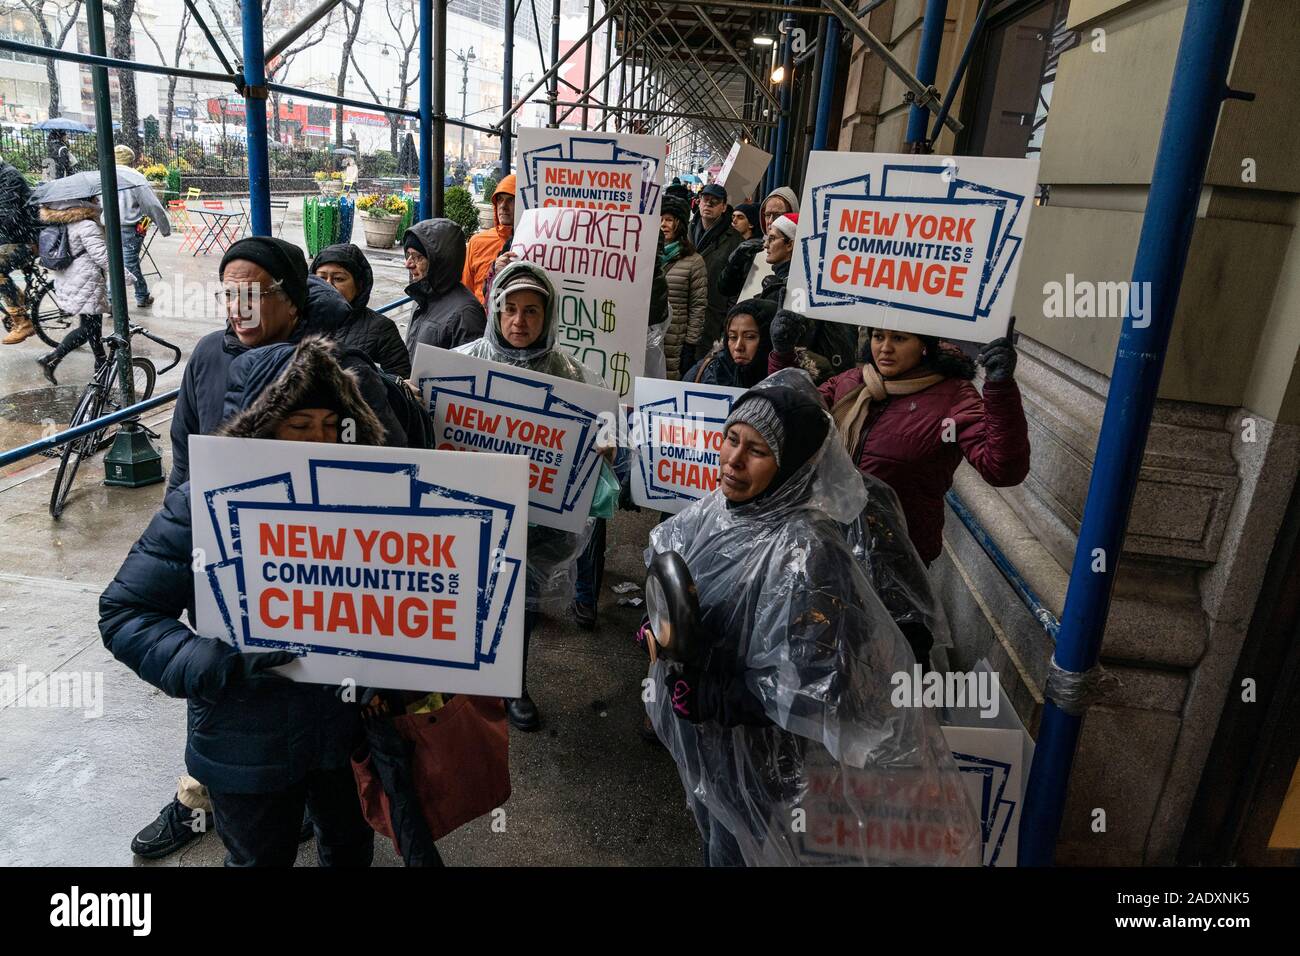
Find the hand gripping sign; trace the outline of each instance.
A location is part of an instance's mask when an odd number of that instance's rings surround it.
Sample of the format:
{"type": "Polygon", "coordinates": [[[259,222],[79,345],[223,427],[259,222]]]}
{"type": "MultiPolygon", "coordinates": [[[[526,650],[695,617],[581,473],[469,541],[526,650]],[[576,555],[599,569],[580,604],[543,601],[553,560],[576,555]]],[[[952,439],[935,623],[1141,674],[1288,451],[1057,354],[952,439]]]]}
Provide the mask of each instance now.
{"type": "Polygon", "coordinates": [[[719,480],[719,460],[724,434],[723,427],[735,399],[744,393],[744,389],[653,379],[637,378],[635,390],[635,402],[628,422],[630,442],[636,453],[632,468],[632,497],[635,504],[675,514],[715,490],[719,480]]]}
{"type": "Polygon", "coordinates": [[[192,527],[195,552],[196,621],[199,634],[227,641],[245,652],[284,650],[303,652],[302,659],[280,670],[287,677],[309,683],[338,684],[349,678],[359,686],[504,696],[516,695],[522,687],[523,566],[526,556],[526,462],[501,454],[476,458],[436,451],[197,436],[190,438],[192,527]]]}
{"type": "Polygon", "coordinates": [[[1037,178],[1038,160],[863,153],[813,152],[810,159],[786,299],[787,306],[816,318],[971,341],[988,341],[1006,333],[1037,178]]]}
{"type": "Polygon", "coordinates": [[[597,445],[614,444],[613,425],[618,400],[612,391],[420,344],[417,350],[412,376],[428,406],[435,425],[435,448],[523,456],[528,476],[528,522],[578,533],[586,523],[595,489],[600,457],[597,445]]]}

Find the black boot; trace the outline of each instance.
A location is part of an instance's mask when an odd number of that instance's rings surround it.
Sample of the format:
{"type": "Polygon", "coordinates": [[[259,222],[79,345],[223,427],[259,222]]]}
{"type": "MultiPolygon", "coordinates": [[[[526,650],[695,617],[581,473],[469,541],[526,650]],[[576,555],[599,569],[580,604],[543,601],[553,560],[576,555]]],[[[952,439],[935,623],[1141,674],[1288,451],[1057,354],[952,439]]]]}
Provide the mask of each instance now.
{"type": "Polygon", "coordinates": [[[53,385],[58,385],[54,372],[63,357],[56,350],[49,353],[44,357],[37,359],[37,363],[42,369],[45,378],[53,385]]]}
{"type": "Polygon", "coordinates": [[[540,728],[540,719],[538,709],[525,689],[521,697],[514,699],[504,699],[508,717],[511,725],[516,729],[523,732],[533,732],[540,728]]]}

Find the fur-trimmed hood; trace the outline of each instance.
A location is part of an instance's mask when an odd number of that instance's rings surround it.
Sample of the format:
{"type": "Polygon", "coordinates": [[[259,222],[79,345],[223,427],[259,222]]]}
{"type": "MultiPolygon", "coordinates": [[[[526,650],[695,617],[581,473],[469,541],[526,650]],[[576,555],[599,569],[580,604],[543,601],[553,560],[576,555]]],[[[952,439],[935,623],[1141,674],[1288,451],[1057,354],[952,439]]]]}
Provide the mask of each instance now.
{"type": "Polygon", "coordinates": [[[319,395],[328,395],[331,400],[328,406],[339,414],[341,420],[350,419],[355,423],[354,444],[383,445],[386,430],[362,397],[355,374],[341,365],[337,345],[321,337],[310,337],[297,344],[283,343],[251,350],[241,355],[231,364],[226,402],[227,421],[217,433],[224,436],[250,438],[273,438],[277,427],[294,411],[307,407],[320,407],[319,395]]]}
{"type": "Polygon", "coordinates": [[[94,205],[80,205],[67,208],[52,208],[48,206],[42,206],[40,210],[40,220],[43,225],[69,225],[84,220],[98,220],[103,208],[96,204],[94,205]]]}

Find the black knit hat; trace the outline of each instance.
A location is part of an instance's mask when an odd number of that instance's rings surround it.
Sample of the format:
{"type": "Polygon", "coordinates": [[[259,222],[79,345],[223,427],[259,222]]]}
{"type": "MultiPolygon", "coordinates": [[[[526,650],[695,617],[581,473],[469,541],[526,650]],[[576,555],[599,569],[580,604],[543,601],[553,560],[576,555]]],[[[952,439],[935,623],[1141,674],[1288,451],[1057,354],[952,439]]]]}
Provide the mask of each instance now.
{"type": "Polygon", "coordinates": [[[224,271],[228,263],[234,260],[244,260],[249,261],[265,269],[275,281],[279,282],[286,296],[301,312],[305,311],[307,300],[307,263],[303,251],[295,244],[278,238],[259,236],[253,236],[238,240],[230,246],[220,262],[219,276],[224,276],[224,271]]]}
{"type": "MultiPolygon", "coordinates": [[[[760,412],[758,417],[765,420],[769,416],[780,425],[779,450],[773,447],[778,466],[778,470],[771,483],[755,500],[765,497],[778,489],[820,449],[830,428],[830,417],[819,403],[791,386],[780,385],[751,389],[736,399],[727,423],[728,428],[734,421],[742,421],[764,434],[750,419],[753,412],[760,412]]],[[[771,441],[765,434],[765,438],[771,446],[771,441]]]]}

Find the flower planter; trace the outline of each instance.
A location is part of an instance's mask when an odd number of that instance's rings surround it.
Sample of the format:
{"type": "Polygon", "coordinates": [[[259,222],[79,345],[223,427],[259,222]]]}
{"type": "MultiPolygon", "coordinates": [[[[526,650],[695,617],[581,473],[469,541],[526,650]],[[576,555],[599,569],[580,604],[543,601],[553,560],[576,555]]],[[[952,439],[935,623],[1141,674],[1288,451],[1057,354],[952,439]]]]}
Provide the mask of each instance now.
{"type": "Polygon", "coordinates": [[[368,248],[383,249],[390,249],[394,244],[401,221],[401,217],[393,216],[386,216],[380,217],[368,215],[363,215],[361,219],[368,248]]]}
{"type": "Polygon", "coordinates": [[[168,188],[166,182],[153,181],[149,181],[149,185],[157,197],[160,203],[165,207],[168,197],[168,188]]]}
{"type": "Polygon", "coordinates": [[[320,191],[323,196],[332,197],[341,195],[343,191],[343,184],[341,180],[320,180],[319,185],[320,191]]]}

